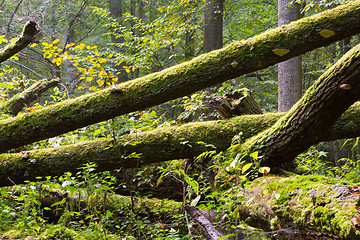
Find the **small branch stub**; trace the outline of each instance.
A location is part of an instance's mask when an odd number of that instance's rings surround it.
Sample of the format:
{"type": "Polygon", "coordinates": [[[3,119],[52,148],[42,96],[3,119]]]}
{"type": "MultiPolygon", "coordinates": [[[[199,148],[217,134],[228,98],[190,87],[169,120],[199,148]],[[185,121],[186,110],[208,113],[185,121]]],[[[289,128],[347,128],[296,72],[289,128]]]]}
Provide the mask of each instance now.
{"type": "Polygon", "coordinates": [[[340,87],[340,89],[346,90],[350,90],[351,89],[351,85],[349,84],[341,84],[340,87]]]}

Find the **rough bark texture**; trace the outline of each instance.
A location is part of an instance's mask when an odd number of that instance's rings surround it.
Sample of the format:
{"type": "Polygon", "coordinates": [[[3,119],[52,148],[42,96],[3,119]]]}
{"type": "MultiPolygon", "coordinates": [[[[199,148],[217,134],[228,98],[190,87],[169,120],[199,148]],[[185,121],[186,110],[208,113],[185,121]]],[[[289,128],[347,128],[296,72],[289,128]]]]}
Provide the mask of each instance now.
{"type": "MultiPolygon", "coordinates": [[[[301,98],[302,92],[302,61],[301,57],[296,57],[285,61],[278,64],[278,111],[287,111],[301,98]]],[[[278,0],[278,26],[280,27],[293,21],[297,20],[301,18],[300,9],[301,9],[301,5],[293,2],[292,0],[278,0]]]]}
{"type": "MultiPolygon", "coordinates": [[[[111,16],[117,20],[120,26],[122,24],[123,12],[123,1],[121,0],[108,0],[109,5],[109,9],[111,16]]],[[[117,76],[120,82],[123,82],[129,80],[128,75],[124,68],[122,67],[126,65],[126,63],[124,62],[119,62],[118,65],[114,66],[117,70],[118,73],[117,76]]],[[[111,41],[116,44],[123,43],[124,41],[123,37],[116,37],[112,33],[111,37],[111,41]]],[[[115,32],[117,31],[113,28],[110,30],[113,31],[120,35],[120,32],[115,32]]],[[[124,49],[120,48],[119,51],[124,53],[124,49]]]]}
{"type": "Polygon", "coordinates": [[[3,62],[23,49],[34,40],[35,35],[39,32],[34,21],[30,21],[26,23],[24,27],[21,35],[15,42],[8,45],[3,49],[0,52],[0,63],[3,62]]]}
{"type": "Polygon", "coordinates": [[[360,232],[358,226],[355,227],[351,220],[358,219],[359,216],[357,203],[359,199],[358,188],[347,186],[347,183],[337,178],[330,178],[323,176],[306,175],[304,176],[278,177],[268,176],[254,180],[249,186],[242,190],[240,189],[233,191],[239,191],[245,196],[244,203],[251,199],[250,205],[240,205],[240,217],[245,220],[250,226],[262,229],[265,231],[277,230],[280,226],[283,231],[265,232],[266,235],[275,239],[307,239],[311,240],[326,239],[360,239],[360,232]],[[297,234],[295,229],[293,238],[288,235],[286,231],[292,229],[290,228],[298,228],[297,234]]]}
{"type": "Polygon", "coordinates": [[[50,88],[55,86],[60,82],[59,79],[42,79],[44,80],[40,80],[28,88],[24,91],[16,95],[4,103],[3,104],[0,108],[1,112],[13,115],[14,116],[18,114],[24,107],[30,104],[41,96],[42,92],[43,93],[50,88]]]}
{"type": "Polygon", "coordinates": [[[223,29],[223,16],[224,4],[224,0],[207,0],[205,4],[205,12],[204,41],[203,52],[206,53],[216,49],[220,49],[222,47],[223,33],[222,35],[223,29]]]}
{"type": "Polygon", "coordinates": [[[190,61],[153,74],[120,84],[114,88],[110,88],[57,104],[26,114],[5,120],[0,122],[0,153],[11,149],[54,136],[127,113],[147,108],[194,92],[235,77],[261,69],[346,37],[356,34],[360,32],[360,1],[355,1],[328,11],[297,21],[283,27],[271,30],[250,39],[233,43],[224,48],[200,56],[190,61]],[[290,49],[288,53],[282,56],[277,55],[272,51],[280,48],[290,49]],[[329,37],[325,37],[320,34],[323,29],[331,29],[336,33],[329,37]]]}
{"type": "Polygon", "coordinates": [[[300,153],[304,151],[312,145],[329,136],[332,127],[341,114],[347,110],[353,103],[359,99],[360,93],[360,83],[358,80],[360,77],[360,44],[346,54],[336,63],[323,74],[308,90],[305,94],[289,112],[276,123],[273,127],[249,140],[235,149],[235,153],[243,153],[247,154],[258,151],[263,157],[260,164],[271,167],[278,167],[284,164],[289,163],[300,153]]]}
{"type": "MultiPolygon", "coordinates": [[[[285,113],[271,113],[262,115],[254,115],[235,117],[225,121],[215,121],[191,123],[180,126],[174,126],[161,128],[151,131],[124,136],[115,143],[111,141],[96,141],[54,148],[0,155],[0,185],[13,185],[9,178],[16,183],[20,183],[26,180],[33,180],[37,176],[58,176],[68,171],[77,172],[77,168],[88,162],[96,162],[98,166],[97,170],[101,171],[135,167],[146,164],[185,158],[195,157],[207,150],[212,150],[211,147],[206,148],[203,144],[198,144],[199,141],[214,145],[218,151],[225,151],[230,145],[234,135],[242,132],[241,139],[247,139],[274,125],[285,113]],[[138,158],[130,154],[134,152],[141,154],[138,158]]],[[[346,138],[356,137],[360,135],[360,103],[356,103],[347,110],[338,120],[327,137],[318,140],[325,141],[346,138]]]]}
{"type": "Polygon", "coordinates": [[[252,96],[250,91],[246,88],[242,88],[232,92],[228,92],[222,96],[217,96],[213,97],[210,101],[210,105],[215,108],[218,114],[224,119],[228,119],[235,116],[255,114],[261,114],[262,112],[259,106],[255,100],[252,96]]]}
{"type": "MultiPolygon", "coordinates": [[[[224,237],[214,226],[207,215],[208,213],[209,212],[200,210],[193,206],[187,205],[185,205],[185,209],[195,221],[199,224],[200,224],[203,234],[208,240],[215,240],[224,237]]],[[[228,240],[228,238],[227,238],[223,238],[221,239],[228,240]]]]}

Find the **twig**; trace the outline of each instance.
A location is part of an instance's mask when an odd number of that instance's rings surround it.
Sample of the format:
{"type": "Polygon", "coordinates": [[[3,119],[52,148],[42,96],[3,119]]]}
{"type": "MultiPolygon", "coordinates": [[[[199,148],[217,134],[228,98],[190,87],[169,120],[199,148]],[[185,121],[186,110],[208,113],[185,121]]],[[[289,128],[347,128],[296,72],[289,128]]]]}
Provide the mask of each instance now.
{"type": "Polygon", "coordinates": [[[10,30],[10,26],[14,17],[15,13],[17,12],[19,8],[21,3],[22,3],[23,0],[20,0],[20,1],[17,5],[11,16],[7,26],[5,35],[6,35],[8,34],[10,30]]]}
{"type": "Polygon", "coordinates": [[[12,60],[10,60],[8,61],[19,66],[26,69],[27,70],[31,72],[41,78],[45,78],[45,77],[39,74],[33,70],[26,66],[12,60]]]}

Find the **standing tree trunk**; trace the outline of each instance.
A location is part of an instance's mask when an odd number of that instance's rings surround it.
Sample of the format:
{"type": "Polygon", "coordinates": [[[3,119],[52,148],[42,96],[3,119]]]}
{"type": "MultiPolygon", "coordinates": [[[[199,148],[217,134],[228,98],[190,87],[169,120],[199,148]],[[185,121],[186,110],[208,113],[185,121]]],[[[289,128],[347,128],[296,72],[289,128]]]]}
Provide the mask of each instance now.
{"type": "MultiPolygon", "coordinates": [[[[299,56],[278,64],[278,111],[287,111],[301,98],[302,92],[302,70],[301,57],[299,56]]],[[[301,18],[300,10],[301,4],[292,3],[294,0],[278,0],[278,26],[280,27],[293,21],[297,20],[301,18]]]]}
{"type": "MultiPolygon", "coordinates": [[[[109,0],[109,8],[111,16],[117,20],[119,24],[121,24],[123,15],[122,8],[122,0],[109,0]]],[[[120,62],[119,64],[115,66],[115,67],[117,71],[117,75],[119,82],[124,82],[128,80],[128,76],[126,71],[124,70],[123,66],[127,65],[126,64],[125,62],[120,62]]],[[[114,43],[121,43],[125,40],[121,37],[115,37],[115,35],[111,33],[111,41],[114,43]]],[[[119,52],[124,52],[124,50],[120,48],[119,52]]],[[[115,31],[113,28],[111,31],[115,31]]]]}
{"type": "Polygon", "coordinates": [[[203,52],[206,53],[211,51],[222,47],[222,43],[223,19],[223,14],[224,0],[206,0],[205,11],[205,20],[204,39],[204,43],[203,52]]]}

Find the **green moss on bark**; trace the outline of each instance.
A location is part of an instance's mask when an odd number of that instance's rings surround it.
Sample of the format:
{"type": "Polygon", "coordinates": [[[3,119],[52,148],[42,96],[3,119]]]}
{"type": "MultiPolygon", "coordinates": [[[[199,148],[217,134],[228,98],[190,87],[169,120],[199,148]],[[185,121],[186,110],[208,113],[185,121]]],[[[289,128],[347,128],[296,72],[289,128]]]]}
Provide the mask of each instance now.
{"type": "Polygon", "coordinates": [[[248,210],[246,210],[251,216],[245,215],[245,217],[251,217],[260,219],[271,222],[271,219],[276,218],[278,222],[283,228],[296,225],[311,226],[316,228],[323,232],[330,233],[345,239],[359,239],[360,233],[352,224],[350,220],[355,217],[359,217],[356,207],[358,199],[349,193],[347,185],[351,183],[337,179],[320,176],[309,175],[307,176],[294,176],[286,178],[280,177],[266,177],[266,181],[262,177],[251,183],[247,190],[252,192],[251,197],[255,197],[248,210]],[[274,211],[276,214],[270,217],[268,211],[256,206],[266,206],[274,211]]]}
{"type": "Polygon", "coordinates": [[[264,68],[319,47],[324,46],[360,32],[360,2],[356,1],[322,13],[303,19],[280,28],[274,29],[249,39],[233,43],[224,48],[200,56],[190,61],[138,79],[120,84],[115,88],[111,88],[64,102],[5,121],[0,121],[0,152],[4,152],[10,149],[51,137],[127,113],[147,108],[183,96],[224,81],[264,68]],[[333,37],[323,38],[319,33],[323,29],[330,29],[336,33],[333,37]],[[288,54],[281,56],[276,55],[272,50],[278,48],[285,48],[291,50],[288,54]]]}
{"type": "Polygon", "coordinates": [[[262,156],[261,163],[263,166],[276,167],[283,166],[292,162],[295,157],[312,145],[328,137],[335,122],[358,98],[360,94],[360,85],[358,80],[360,76],[360,44],[346,54],[335,64],[329,69],[311,86],[300,100],[275,124],[270,128],[256,136],[246,141],[244,144],[234,147],[234,153],[248,155],[254,152],[258,152],[262,156]],[[344,84],[351,85],[351,89],[344,89],[340,87],[344,84]]]}

